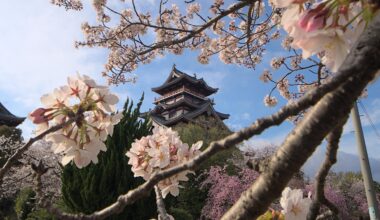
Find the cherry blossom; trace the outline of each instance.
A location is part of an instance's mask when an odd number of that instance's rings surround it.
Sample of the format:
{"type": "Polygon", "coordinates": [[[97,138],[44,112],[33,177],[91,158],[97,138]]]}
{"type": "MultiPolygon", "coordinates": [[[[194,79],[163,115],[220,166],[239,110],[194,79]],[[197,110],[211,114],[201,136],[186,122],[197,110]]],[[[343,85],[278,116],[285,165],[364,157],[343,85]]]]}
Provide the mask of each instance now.
{"type": "Polygon", "coordinates": [[[53,133],[48,134],[45,138],[53,143],[52,149],[55,153],[59,153],[63,152],[62,164],[65,165],[73,161],[78,168],[84,167],[90,164],[91,162],[96,163],[98,162],[97,156],[100,151],[107,151],[104,142],[108,135],[112,135],[113,131],[113,126],[119,122],[122,116],[122,113],[113,114],[118,99],[116,95],[110,93],[107,87],[96,84],[96,82],[88,76],[79,74],[75,77],[68,77],[68,85],[56,89],[51,93],[43,95],[41,101],[45,108],[39,108],[32,112],[29,116],[33,123],[37,124],[36,133],[40,133],[46,130],[53,125],[63,123],[73,118],[76,118],[75,122],[67,125],[64,128],[53,133]]]}
{"type": "Polygon", "coordinates": [[[338,3],[337,7],[329,1],[325,1],[312,4],[311,8],[307,8],[299,1],[281,1],[282,3],[275,1],[275,6],[280,7],[287,7],[282,17],[281,24],[292,39],[291,47],[303,50],[302,57],[306,59],[313,55],[323,52],[321,59],[322,63],[326,65],[332,72],[336,72],[346,57],[357,38],[364,29],[366,22],[364,17],[360,16],[364,9],[360,2],[351,1],[347,3],[338,3]]]}
{"type": "Polygon", "coordinates": [[[307,198],[303,198],[303,191],[300,189],[296,189],[292,190],[291,188],[287,187],[286,187],[282,193],[282,196],[280,200],[281,207],[283,208],[282,212],[284,215],[286,220],[287,219],[298,220],[302,220],[306,219],[307,214],[312,201],[310,197],[311,196],[310,192],[307,198]]]}
{"type": "MultiPolygon", "coordinates": [[[[129,159],[128,164],[132,165],[132,171],[135,177],[141,177],[147,180],[150,178],[153,172],[172,167],[180,164],[200,154],[200,149],[202,145],[201,140],[190,147],[186,143],[182,143],[177,132],[172,130],[171,128],[155,127],[152,135],[147,136],[135,141],[126,155],[129,159]]],[[[179,194],[179,181],[188,181],[187,174],[192,173],[191,171],[184,171],[160,182],[159,182],[158,186],[161,191],[164,198],[170,193],[171,195],[176,196],[179,194]]]]}
{"type": "MultiPolygon", "coordinates": [[[[85,40],[76,42],[76,47],[103,47],[109,51],[108,59],[102,74],[109,77],[109,83],[116,84],[130,82],[136,80],[129,73],[134,71],[141,64],[148,64],[158,56],[163,56],[168,53],[181,54],[187,49],[200,51],[198,61],[203,64],[208,64],[212,55],[219,54],[220,60],[227,64],[236,64],[252,68],[261,62],[264,51],[263,47],[271,41],[280,37],[280,32],[271,33],[280,18],[278,14],[268,13],[264,2],[248,1],[227,4],[222,0],[211,2],[210,15],[202,11],[204,1],[192,1],[185,3],[185,10],[181,10],[179,6],[173,2],[164,1],[160,2],[160,11],[146,9],[136,10],[136,3],[118,5],[104,0],[93,0],[92,2],[97,15],[96,23],[83,22],[82,29],[85,40]],[[252,13],[248,14],[240,13],[247,9],[251,7],[252,13]],[[154,35],[148,37],[147,34],[154,35]]],[[[63,4],[55,3],[57,5],[64,6],[63,4]]]]}
{"type": "Polygon", "coordinates": [[[277,102],[277,98],[272,96],[266,95],[264,99],[264,104],[267,106],[271,107],[276,105],[278,101],[277,102]]]}

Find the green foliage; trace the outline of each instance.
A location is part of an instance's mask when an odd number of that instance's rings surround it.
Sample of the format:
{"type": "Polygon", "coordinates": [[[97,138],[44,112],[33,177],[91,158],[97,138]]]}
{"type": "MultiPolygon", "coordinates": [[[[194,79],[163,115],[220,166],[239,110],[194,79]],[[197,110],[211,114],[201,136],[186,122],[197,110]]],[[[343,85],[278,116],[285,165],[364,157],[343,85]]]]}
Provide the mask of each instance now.
{"type": "MultiPolygon", "coordinates": [[[[201,211],[205,203],[207,196],[207,189],[200,189],[199,184],[203,181],[202,170],[208,169],[212,166],[218,165],[223,167],[227,165],[227,172],[230,174],[236,173],[236,168],[230,160],[234,154],[238,158],[242,157],[239,150],[235,147],[229,149],[215,154],[200,166],[195,175],[189,175],[189,181],[181,184],[184,186],[180,191],[179,196],[175,198],[169,196],[166,200],[168,207],[176,208],[189,211],[187,212],[191,215],[193,219],[199,219],[201,211]]],[[[172,128],[179,133],[182,141],[190,146],[200,140],[203,140],[203,145],[202,150],[206,149],[212,141],[218,140],[232,133],[224,124],[212,117],[201,116],[196,119],[194,123],[181,123],[172,128]]]]}
{"type": "MultiPolygon", "coordinates": [[[[194,123],[181,123],[177,125],[172,129],[178,131],[182,141],[189,144],[190,146],[200,140],[203,140],[203,145],[202,150],[206,149],[212,141],[216,141],[225,137],[232,133],[224,124],[217,120],[212,117],[201,116],[196,119],[194,123]]],[[[210,158],[202,164],[199,170],[207,169],[211,166],[223,166],[227,165],[231,169],[234,167],[228,159],[231,159],[233,155],[241,157],[240,151],[235,147],[219,152],[210,158]]]]}
{"type": "Polygon", "coordinates": [[[193,220],[193,218],[191,214],[190,214],[185,210],[178,208],[174,208],[170,209],[170,214],[175,218],[173,219],[184,220],[193,220]]]}
{"type": "Polygon", "coordinates": [[[257,218],[257,220],[285,220],[284,215],[279,212],[271,213],[273,212],[268,210],[267,212],[266,212],[262,215],[257,218]]]}
{"type": "Polygon", "coordinates": [[[36,210],[30,213],[29,214],[26,219],[27,220],[55,220],[56,218],[52,215],[45,209],[40,209],[36,210]]]}
{"type": "Polygon", "coordinates": [[[30,188],[23,188],[19,193],[19,194],[16,199],[14,208],[16,213],[19,220],[25,220],[30,212],[31,212],[34,206],[35,198],[35,192],[30,188]]]}
{"type": "Polygon", "coordinates": [[[257,220],[272,220],[272,213],[269,211],[266,212],[262,215],[257,218],[257,220]]]}
{"type": "Polygon", "coordinates": [[[173,198],[169,202],[175,206],[176,207],[187,211],[193,218],[194,219],[198,219],[200,215],[202,209],[205,203],[207,196],[207,189],[200,189],[199,184],[201,182],[199,178],[193,175],[188,175],[189,177],[189,181],[181,184],[185,187],[181,188],[180,187],[180,192],[177,198],[170,197],[173,198]]]}
{"type": "MultiPolygon", "coordinates": [[[[118,125],[115,126],[113,136],[108,138],[106,142],[107,147],[107,151],[99,154],[99,164],[92,164],[85,168],[81,169],[76,168],[75,165],[71,164],[65,167],[62,174],[62,190],[63,200],[66,206],[74,212],[91,213],[107,206],[116,201],[117,197],[136,187],[145,181],[141,178],[134,178],[131,170],[131,166],[127,164],[129,159],[125,156],[126,151],[130,148],[133,141],[147,135],[151,132],[151,124],[147,120],[143,121],[139,119],[141,105],[143,98],[142,98],[135,109],[132,109],[134,103],[129,103],[129,100],[125,103],[123,113],[124,116],[118,125]]],[[[156,215],[155,198],[151,191],[150,196],[127,207],[121,214],[113,216],[107,219],[148,219],[156,215]]]]}

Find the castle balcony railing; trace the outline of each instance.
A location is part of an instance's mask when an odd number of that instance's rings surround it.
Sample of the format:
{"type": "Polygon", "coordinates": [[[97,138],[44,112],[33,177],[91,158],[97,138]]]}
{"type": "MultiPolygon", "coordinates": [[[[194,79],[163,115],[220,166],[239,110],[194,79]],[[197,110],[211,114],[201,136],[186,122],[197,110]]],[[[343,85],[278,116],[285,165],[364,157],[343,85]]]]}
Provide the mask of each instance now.
{"type": "Polygon", "coordinates": [[[206,97],[202,94],[189,89],[184,86],[182,86],[182,87],[178,89],[168,93],[158,98],[156,98],[154,99],[154,103],[156,103],[168,98],[185,92],[201,99],[206,99],[206,97]]]}

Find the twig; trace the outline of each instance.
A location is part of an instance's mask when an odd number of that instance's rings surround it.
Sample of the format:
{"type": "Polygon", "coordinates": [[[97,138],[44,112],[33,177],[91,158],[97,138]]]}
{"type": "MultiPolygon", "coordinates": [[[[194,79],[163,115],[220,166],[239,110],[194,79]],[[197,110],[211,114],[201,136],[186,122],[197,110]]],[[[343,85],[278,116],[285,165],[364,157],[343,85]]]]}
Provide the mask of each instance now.
{"type": "Polygon", "coordinates": [[[156,186],[154,186],[155,191],[156,195],[156,200],[157,208],[159,215],[159,220],[170,220],[170,219],[165,208],[165,204],[162,197],[160,189],[156,186]]]}
{"type": "Polygon", "coordinates": [[[320,209],[321,204],[325,205],[333,212],[336,217],[339,212],[338,208],[326,198],[324,193],[324,189],[326,178],[332,166],[336,163],[337,159],[337,153],[339,146],[339,141],[341,137],[343,129],[343,125],[344,125],[347,119],[347,118],[339,125],[328,135],[327,140],[328,143],[327,148],[326,156],[324,162],[321,166],[319,171],[316,176],[315,184],[314,189],[315,187],[315,196],[313,197],[313,201],[310,208],[307,218],[308,220],[312,220],[316,219],[320,209]]]}

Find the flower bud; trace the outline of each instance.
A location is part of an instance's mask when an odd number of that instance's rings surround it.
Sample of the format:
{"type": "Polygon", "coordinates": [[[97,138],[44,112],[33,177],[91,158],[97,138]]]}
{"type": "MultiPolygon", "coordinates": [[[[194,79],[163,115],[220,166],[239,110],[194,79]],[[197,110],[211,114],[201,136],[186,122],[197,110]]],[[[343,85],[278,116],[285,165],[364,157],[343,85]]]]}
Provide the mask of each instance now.
{"type": "Polygon", "coordinates": [[[47,116],[45,116],[45,114],[47,111],[47,109],[43,108],[39,108],[35,110],[29,114],[28,118],[35,124],[39,124],[47,122],[49,120],[47,116]]]}

